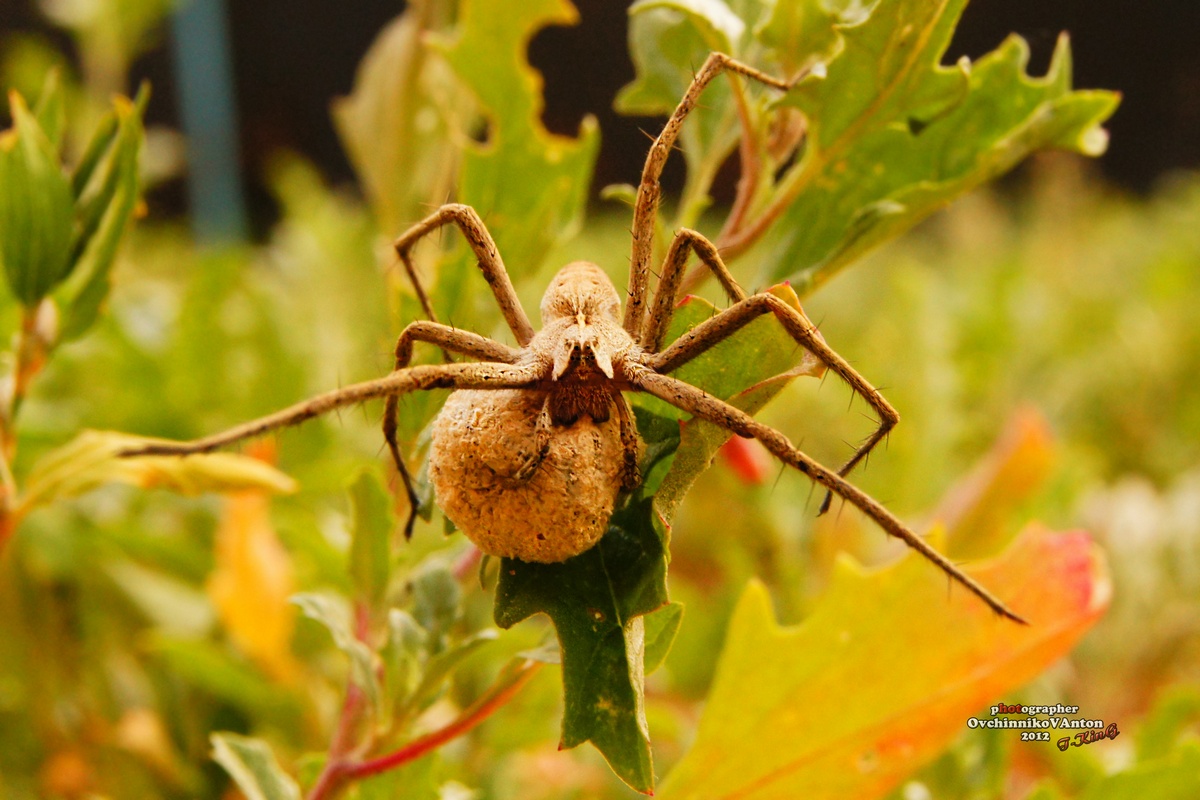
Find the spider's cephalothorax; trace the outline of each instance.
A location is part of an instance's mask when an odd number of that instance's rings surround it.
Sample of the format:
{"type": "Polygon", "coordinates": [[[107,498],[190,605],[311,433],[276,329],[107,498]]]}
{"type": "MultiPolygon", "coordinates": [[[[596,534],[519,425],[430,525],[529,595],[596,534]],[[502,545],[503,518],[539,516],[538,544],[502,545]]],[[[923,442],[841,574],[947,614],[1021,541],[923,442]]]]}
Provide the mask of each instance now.
{"type": "Polygon", "coordinates": [[[621,326],[619,296],[610,279],[597,265],[583,261],[569,264],[560,270],[550,284],[541,303],[542,329],[529,343],[530,354],[538,363],[551,365],[550,377],[555,385],[549,391],[549,412],[555,425],[570,425],[583,414],[599,423],[608,419],[613,401],[614,363],[618,369],[636,348],[632,338],[621,326]]]}
{"type": "Polygon", "coordinates": [[[695,230],[679,230],[668,247],[653,297],[649,285],[662,169],[684,122],[707,84],[726,71],[786,92],[792,85],[715,52],[707,58],[649,151],[634,204],[631,264],[623,318],[617,291],[598,266],[584,262],[570,263],[555,276],[542,302],[543,329],[536,333],[517,296],[495,244],[478,214],[467,205],[447,204],[402,234],[394,245],[428,319],[409,323],[396,342],[395,372],[384,378],[345,387],[210,437],[184,444],[164,443],[142,447],[125,455],[200,453],[372,398],[385,397],[384,435],[411,505],[406,535],[411,535],[419,501],[397,439],[398,397],[410,392],[438,388],[455,389],[435,422],[430,468],[441,507],[485,552],[535,561],[561,561],[592,546],[604,532],[619,488],[636,486],[639,445],[631,411],[621,392],[643,392],[739,436],[756,439],[783,463],[801,472],[827,491],[821,514],[834,494],[859,509],[889,534],[905,542],[1004,617],[1024,621],[846,477],[880,443],[900,418],[886,399],[825,342],[803,312],[770,293],[747,295],[726,268],[716,246],[695,230]],[[772,314],[792,338],[872,405],[880,425],[837,471],[827,468],[796,447],[782,433],[670,373],[760,317],[772,314]],[[452,222],[464,233],[518,347],[437,322],[410,257],[413,246],[430,233],[452,222]],[[663,347],[688,261],[694,256],[716,277],[732,304],[663,347]],[[410,366],[415,342],[426,342],[469,359],[465,362],[410,366]]]}
{"type": "Polygon", "coordinates": [[[604,534],[620,488],[636,483],[637,439],[614,374],[637,348],[620,323],[619,295],[607,275],[592,263],[575,261],[560,270],[545,293],[541,306],[543,328],[530,340],[521,363],[533,365],[541,375],[540,388],[495,391],[464,389],[451,394],[433,425],[428,469],[440,509],[481,549],[493,555],[555,564],[588,549],[604,534]]]}

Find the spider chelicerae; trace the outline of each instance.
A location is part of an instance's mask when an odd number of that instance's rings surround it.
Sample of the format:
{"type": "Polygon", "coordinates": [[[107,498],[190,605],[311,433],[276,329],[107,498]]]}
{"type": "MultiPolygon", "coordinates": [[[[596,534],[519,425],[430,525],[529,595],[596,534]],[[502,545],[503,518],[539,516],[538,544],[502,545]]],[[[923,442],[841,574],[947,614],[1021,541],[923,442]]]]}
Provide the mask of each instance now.
{"type": "MultiPolygon", "coordinates": [[[[412,505],[405,533],[410,535],[419,502],[397,442],[398,397],[410,392],[440,388],[455,389],[441,414],[471,412],[478,422],[485,413],[523,416],[531,445],[508,475],[500,475],[491,497],[520,496],[524,486],[550,474],[546,461],[553,458],[562,474],[559,497],[579,496],[579,487],[562,481],[591,481],[581,496],[601,498],[594,514],[565,513],[553,527],[587,526],[566,545],[543,550],[497,548],[489,532],[455,517],[471,514],[469,492],[457,512],[443,501],[457,489],[457,473],[475,457],[471,454],[441,464],[441,479],[433,482],[444,510],[485,552],[542,561],[560,561],[591,546],[604,531],[617,493],[637,486],[640,443],[625,392],[644,392],[742,437],[758,439],[770,453],[826,489],[822,512],[836,494],[937,566],[999,614],[1020,623],[1025,621],[911,530],[883,506],[845,478],[895,426],[900,417],[884,397],[824,342],[804,313],[771,293],[746,294],[725,266],[716,247],[696,230],[680,230],[671,241],[653,298],[650,292],[651,257],[662,170],[684,121],[706,86],[722,72],[736,73],[784,92],[795,82],[774,78],[718,52],[709,55],[649,151],[635,200],[628,293],[622,316],[618,291],[599,266],[586,262],[569,263],[555,275],[541,302],[543,328],[536,332],[520,303],[493,240],[478,214],[466,204],[447,204],[400,236],[394,245],[429,319],[409,323],[397,341],[393,374],[332,391],[216,435],[186,443],[159,443],[124,452],[125,456],[203,453],[372,398],[386,398],[383,432],[412,505]],[[879,426],[838,470],[829,469],[796,448],[782,433],[670,373],[765,314],[773,314],[792,338],[863,397],[879,415],[879,426]],[[411,260],[412,247],[425,236],[451,223],[462,229],[519,348],[437,322],[411,260]],[[662,348],[688,263],[693,256],[712,272],[732,304],[662,348]],[[471,362],[409,366],[416,341],[475,359],[471,362]],[[593,445],[554,449],[557,439],[585,428],[593,445]],[[585,460],[598,453],[617,454],[617,466],[597,471],[585,460]]],[[[491,519],[505,518],[519,529],[524,522],[519,515],[500,513],[491,519]]],[[[437,422],[431,463],[438,453],[437,422]]]]}

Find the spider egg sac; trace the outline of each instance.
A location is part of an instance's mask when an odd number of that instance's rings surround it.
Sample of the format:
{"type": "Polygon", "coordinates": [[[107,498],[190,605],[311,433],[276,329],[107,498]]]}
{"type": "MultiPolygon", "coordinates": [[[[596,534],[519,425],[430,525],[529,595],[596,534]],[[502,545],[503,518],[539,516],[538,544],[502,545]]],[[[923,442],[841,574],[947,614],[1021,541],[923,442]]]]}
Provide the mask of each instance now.
{"type": "Polygon", "coordinates": [[[525,390],[460,390],[452,393],[434,423],[428,469],[439,505],[449,519],[485,553],[532,562],[559,563],[592,547],[605,532],[621,485],[622,449],[617,414],[600,424],[585,415],[570,426],[552,426],[548,454],[531,474],[520,476],[538,453],[536,426],[546,394],[525,390]]]}

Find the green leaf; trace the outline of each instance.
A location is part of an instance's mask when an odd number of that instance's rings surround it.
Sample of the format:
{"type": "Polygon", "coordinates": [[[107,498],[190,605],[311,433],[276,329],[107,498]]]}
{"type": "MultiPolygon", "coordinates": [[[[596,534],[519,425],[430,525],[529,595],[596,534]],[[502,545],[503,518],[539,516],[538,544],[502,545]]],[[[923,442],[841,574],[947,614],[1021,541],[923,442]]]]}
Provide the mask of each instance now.
{"type": "Polygon", "coordinates": [[[1172,751],[1182,732],[1200,720],[1200,690],[1194,686],[1183,685],[1170,688],[1157,701],[1143,722],[1137,737],[1137,758],[1139,762],[1147,762],[1172,751]]]}
{"type": "Polygon", "coordinates": [[[618,202],[632,209],[636,203],[637,189],[634,185],[626,183],[620,184],[611,184],[601,189],[600,194],[601,200],[618,202]]]}
{"type": "Polygon", "coordinates": [[[383,652],[385,660],[385,683],[394,708],[405,706],[418,683],[421,657],[427,646],[427,633],[408,612],[398,609],[390,609],[388,616],[388,643],[383,652]]]}
{"type": "Polygon", "coordinates": [[[946,554],[955,559],[967,559],[992,556],[1008,544],[1017,531],[1010,518],[1044,482],[1054,466],[1056,449],[1048,421],[1033,408],[1023,408],[1014,413],[990,451],[973,471],[962,477],[946,495],[930,517],[939,520],[946,530],[946,554]]]}
{"type": "MultiPolygon", "coordinates": [[[[489,227],[514,281],[536,273],[550,248],[576,229],[584,211],[591,172],[600,143],[595,118],[585,117],[577,139],[551,134],[542,123],[541,79],[525,60],[529,41],[537,31],[549,25],[570,25],[578,21],[577,11],[564,0],[536,0],[507,6],[500,14],[477,0],[460,2],[458,28],[454,38],[439,45],[452,69],[479,101],[487,120],[486,143],[469,146],[463,157],[457,199],[475,208],[489,227]]],[[[442,301],[453,301],[464,291],[461,282],[475,270],[473,257],[462,257],[450,273],[443,275],[442,301]]]]}
{"type": "Polygon", "coordinates": [[[141,566],[135,562],[122,559],[113,559],[104,563],[103,569],[148,619],[164,632],[180,636],[201,637],[210,633],[216,620],[213,607],[202,590],[165,572],[141,566]]]}
{"type": "Polygon", "coordinates": [[[436,754],[430,754],[405,764],[397,768],[388,770],[361,781],[357,784],[357,800],[441,800],[442,796],[438,790],[437,780],[439,760],[436,754]]]}
{"type": "MultiPolygon", "coordinates": [[[[880,0],[868,18],[854,25],[834,25],[827,35],[842,38],[841,52],[829,62],[826,75],[809,75],[781,101],[800,110],[808,117],[808,134],[802,158],[780,181],[771,207],[784,211],[774,226],[774,244],[765,258],[772,279],[790,276],[807,290],[879,242],[894,237],[962,193],[1012,168],[1033,150],[1055,146],[1094,156],[1104,151],[1106,137],[1099,125],[1113,112],[1118,98],[1110,92],[1072,92],[1069,44],[1061,37],[1047,76],[1035,79],[1025,73],[1029,47],[1017,36],[1010,37],[1000,48],[971,65],[965,58],[951,68],[940,65],[966,0],[934,4],[909,0],[880,0]]],[[[774,24],[762,30],[771,41],[790,42],[774,24]]]]}
{"type": "MultiPolygon", "coordinates": [[[[676,503],[697,475],[706,468],[728,432],[691,420],[681,423],[686,413],[648,396],[631,396],[645,450],[642,464],[643,484],[613,515],[606,534],[594,548],[561,564],[531,564],[509,559],[502,560],[496,594],[495,621],[504,629],[538,612],[549,614],[554,623],[562,650],[565,702],[562,745],[568,748],[591,739],[622,779],[641,792],[653,789],[653,773],[642,696],[644,673],[662,662],[678,627],[678,611],[665,608],[651,624],[641,617],[666,605],[666,530],[676,503]]],[[[795,375],[819,373],[815,359],[796,344],[772,315],[757,319],[674,374],[754,413],[795,375]]],[[[667,335],[671,341],[717,311],[712,305],[692,297],[677,310],[667,335]]],[[[786,286],[771,290],[798,306],[795,296],[786,286]]]]}
{"type": "Polygon", "coordinates": [[[72,175],[72,192],[77,201],[88,186],[101,160],[109,150],[119,131],[119,127],[116,112],[109,112],[103,116],[97,124],[81,157],[72,175]]]}
{"type": "Polygon", "coordinates": [[[156,636],[150,639],[148,648],[152,655],[164,665],[167,675],[228,703],[256,719],[269,722],[282,730],[299,731],[304,723],[305,710],[294,692],[267,678],[260,670],[237,658],[229,651],[206,639],[178,638],[156,636]]]}
{"type": "Polygon", "coordinates": [[[1200,742],[1192,740],[1182,744],[1168,754],[1151,762],[1141,763],[1123,772],[1105,777],[1079,794],[1080,800],[1190,800],[1200,794],[1200,742]]]}
{"type": "MultiPolygon", "coordinates": [[[[738,55],[737,43],[745,26],[739,20],[735,25],[729,17],[737,18],[724,2],[636,2],[630,8],[629,48],[636,72],[635,80],[620,90],[613,107],[622,114],[649,116],[668,115],[675,109],[689,86],[694,73],[712,50],[738,55]]],[[[690,115],[680,134],[680,148],[688,166],[689,181],[701,174],[715,170],[736,145],[739,136],[737,115],[732,92],[726,80],[715,81],[705,90],[702,101],[690,115]]]]}
{"type": "Polygon", "coordinates": [[[107,0],[97,5],[80,7],[69,4],[51,3],[41,10],[49,20],[70,33],[80,51],[91,53],[96,62],[94,68],[114,77],[124,76],[138,56],[155,46],[160,41],[164,17],[176,7],[170,0],[107,0]]]}
{"type": "Polygon", "coordinates": [[[300,800],[300,790],[294,780],[282,770],[269,746],[261,740],[229,733],[214,733],[210,738],[213,748],[213,758],[229,773],[248,800],[300,800]]]}
{"type": "Polygon", "coordinates": [[[1050,781],[1047,780],[1038,782],[1026,797],[1026,800],[1066,800],[1063,794],[1050,781]]]}
{"type": "MultiPolygon", "coordinates": [[[[433,103],[447,118],[439,121],[428,135],[457,146],[457,183],[453,197],[446,191],[419,200],[403,217],[401,226],[411,224],[436,204],[451,199],[473,206],[487,226],[515,284],[537,273],[550,250],[577,230],[585,209],[589,184],[599,145],[598,125],[590,115],[584,119],[577,138],[551,134],[542,123],[541,79],[525,59],[531,38],[545,26],[574,24],[578,14],[566,0],[539,0],[507,6],[499,14],[484,0],[460,0],[457,24],[451,33],[441,33],[434,24],[421,40],[429,49],[420,57],[404,51],[403,31],[394,31],[391,54],[378,54],[384,69],[402,70],[412,79],[419,60],[423,66],[421,90],[405,89],[406,104],[433,103]],[[455,127],[448,133],[439,132],[443,121],[455,127]]],[[[496,320],[495,302],[480,278],[475,258],[458,232],[430,238],[447,246],[435,259],[424,260],[419,249],[417,264],[439,319],[482,331],[496,320]]],[[[410,440],[424,428],[444,402],[445,393],[434,391],[404,398],[400,423],[401,441],[410,440]]],[[[384,150],[378,157],[385,159],[391,140],[378,144],[379,129],[373,127],[361,134],[367,147],[384,150]]],[[[410,296],[401,299],[401,320],[422,314],[410,296]]],[[[380,75],[373,91],[386,93],[395,74],[380,75]]],[[[424,133],[410,142],[410,147],[424,147],[424,133]]],[[[411,183],[411,174],[403,173],[397,180],[411,183]]],[[[384,108],[392,99],[370,101],[384,108]]]]}
{"type": "Polygon", "coordinates": [[[21,97],[14,92],[10,94],[10,107],[15,127],[0,134],[0,258],[8,284],[15,297],[27,308],[33,308],[70,273],[73,215],[70,185],[60,166],[55,147],[21,97]]]}
{"type": "Polygon", "coordinates": [[[535,564],[502,559],[494,609],[495,622],[504,629],[538,612],[551,616],[562,648],[565,703],[561,747],[570,748],[590,739],[622,780],[639,791],[651,792],[654,782],[643,696],[644,628],[640,617],[667,603],[665,550],[661,536],[650,521],[652,500],[644,497],[615,513],[605,536],[593,548],[560,564],[535,564]]]}
{"type": "MultiPolygon", "coordinates": [[[[773,315],[764,315],[677,370],[673,375],[753,415],[796,377],[817,377],[824,373],[824,365],[796,343],[773,315]]],[[[655,498],[656,511],[666,520],[673,518],[675,509],[697,477],[710,465],[718,450],[732,435],[724,429],[702,420],[687,419],[680,428],[681,442],[670,470],[655,498]]],[[[704,299],[690,297],[676,310],[666,341],[673,341],[691,328],[719,311],[704,299]]],[[[688,418],[686,413],[655,398],[639,394],[632,402],[666,418],[688,418]]],[[[788,285],[780,285],[768,290],[800,310],[799,299],[788,285]]]]}
{"type": "Polygon", "coordinates": [[[442,649],[449,628],[456,622],[460,615],[461,589],[450,569],[443,561],[434,559],[410,578],[410,588],[413,596],[412,615],[428,633],[430,651],[436,653],[442,649]]]}
{"type": "Polygon", "coordinates": [[[631,16],[653,9],[668,9],[687,16],[700,32],[705,41],[713,45],[712,49],[729,54],[736,52],[746,28],[745,22],[722,0],[638,0],[628,8],[631,16]]]}
{"type": "Polygon", "coordinates": [[[110,482],[131,484],[145,489],[162,488],[188,494],[253,489],[285,493],[295,491],[296,485],[292,479],[271,465],[251,457],[232,453],[209,453],[186,456],[151,456],[121,457],[123,451],[162,441],[118,432],[85,430],[70,442],[44,455],[31,470],[19,505],[23,513],[39,505],[77,496],[110,482]]]}
{"type": "Polygon", "coordinates": [[[64,94],[59,69],[52,69],[46,75],[42,90],[34,110],[34,114],[39,125],[52,145],[56,156],[60,151],[66,124],[66,114],[64,94]]]}
{"type": "Polygon", "coordinates": [[[535,648],[517,653],[517,657],[536,662],[561,666],[562,660],[562,654],[561,649],[557,642],[547,641],[535,648]]]}
{"type": "Polygon", "coordinates": [[[870,14],[877,2],[858,0],[785,0],[773,4],[766,20],[754,31],[757,38],[770,47],[782,66],[783,76],[793,76],[818,64],[826,64],[842,52],[844,45],[842,29],[862,23],[870,14]]]}
{"type": "Polygon", "coordinates": [[[437,28],[438,3],[420,3],[413,6],[382,30],[359,65],[351,95],[334,101],[332,114],[338,133],[372,205],[380,229],[393,237],[428,212],[429,207],[445,200],[452,188],[459,152],[449,123],[467,114],[471,103],[454,81],[447,65],[423,41],[428,30],[437,28]]]}
{"type": "Polygon", "coordinates": [[[572,747],[590,739],[620,778],[638,791],[651,792],[654,778],[643,696],[645,634],[642,616],[668,604],[666,585],[667,558],[662,520],[654,513],[652,497],[667,471],[679,441],[679,423],[638,408],[637,423],[645,448],[642,461],[643,484],[614,514],[605,535],[593,549],[559,564],[533,564],[511,559],[501,559],[494,610],[495,622],[505,629],[536,613],[546,613],[555,625],[561,652],[565,701],[561,747],[572,747]]]}
{"type": "Polygon", "coordinates": [[[999,559],[968,571],[1031,620],[1028,627],[1002,620],[971,595],[960,591],[947,595],[945,576],[914,553],[889,568],[868,572],[843,557],[822,604],[800,627],[782,628],[776,623],[765,587],[752,582],[735,610],[695,743],[662,787],[665,798],[787,797],[868,799],[882,796],[964,730],[967,720],[1062,657],[1105,611],[1112,593],[1102,554],[1085,532],[1057,533],[1036,529],[1028,531],[999,559]]]}
{"type": "Polygon", "coordinates": [[[113,101],[117,132],[109,138],[107,123],[101,123],[77,172],[75,184],[79,193],[76,204],[79,226],[72,245],[74,272],[60,296],[63,313],[61,341],[69,341],[79,337],[93,325],[111,288],[110,274],[121,241],[133,217],[140,195],[138,160],[144,137],[142,119],[149,92],[144,87],[134,103],[119,97],[113,101]],[[93,145],[99,153],[107,140],[107,152],[99,161],[94,161],[93,145]]]}
{"type": "Polygon", "coordinates": [[[354,635],[351,611],[341,598],[315,593],[299,593],[290,598],[306,616],[318,622],[328,630],[335,644],[349,659],[351,681],[363,691],[377,720],[382,712],[382,696],[376,669],[376,655],[367,644],[354,635]]]}
{"type": "Polygon", "coordinates": [[[672,602],[644,617],[645,644],[644,649],[644,674],[651,674],[665,661],[680,627],[682,621],[684,608],[682,603],[672,602]]]}
{"type": "Polygon", "coordinates": [[[412,693],[409,704],[415,712],[423,711],[437,699],[446,681],[461,663],[484,646],[498,638],[498,632],[493,629],[485,629],[475,633],[429,659],[419,683],[412,693]]]}
{"type": "MultiPolygon", "coordinates": [[[[82,255],[99,229],[105,216],[122,188],[128,172],[132,169],[135,189],[136,183],[137,152],[141,143],[141,117],[148,99],[148,90],[144,86],[136,102],[132,103],[124,98],[115,98],[113,115],[117,125],[115,135],[109,139],[107,149],[101,155],[101,160],[92,166],[89,179],[81,184],[81,190],[75,202],[79,225],[73,248],[76,258],[82,255]]],[[[103,121],[97,128],[102,135],[108,127],[103,121]]]]}
{"type": "Polygon", "coordinates": [[[378,606],[385,598],[390,576],[390,542],[395,525],[391,497],[372,470],[363,469],[349,486],[351,510],[351,542],[349,560],[349,569],[353,583],[363,599],[373,608],[378,606]]]}

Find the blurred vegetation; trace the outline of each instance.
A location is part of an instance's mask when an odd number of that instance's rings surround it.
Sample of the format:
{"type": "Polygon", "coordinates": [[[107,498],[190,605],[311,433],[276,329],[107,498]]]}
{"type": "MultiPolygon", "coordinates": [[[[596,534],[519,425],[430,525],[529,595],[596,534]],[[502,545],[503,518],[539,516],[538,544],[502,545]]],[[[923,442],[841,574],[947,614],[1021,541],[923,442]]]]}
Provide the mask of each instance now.
{"type": "MultiPolygon", "coordinates": [[[[498,634],[491,627],[492,588],[479,587],[475,554],[434,515],[409,544],[397,540],[374,408],[316,421],[220,462],[130,464],[114,457],[129,431],[184,440],[222,429],[326,389],[387,372],[395,334],[417,314],[380,242],[442,200],[458,174],[460,199],[481,205],[531,309],[556,266],[576,257],[598,261],[622,285],[629,243],[627,209],[605,204],[578,231],[595,133],[587,122],[576,139],[551,138],[540,126],[533,74],[505,48],[550,19],[570,20],[568,6],[546,2],[492,42],[508,66],[461,76],[474,90],[438,95],[456,53],[450,18],[409,16],[381,35],[352,94],[335,112],[369,199],[327,184],[302,158],[281,152],[270,174],[282,218],[265,243],[197,250],[180,222],[148,219],[133,228],[115,263],[103,313],[71,341],[48,328],[46,306],[101,308],[70,282],[109,271],[76,242],[40,283],[14,283],[2,318],[15,339],[4,372],[29,379],[6,397],[6,446],[17,499],[35,498],[6,529],[0,567],[0,791],[6,797],[235,797],[212,752],[241,782],[280,797],[317,782],[340,736],[386,752],[452,726],[491,700],[507,700],[494,717],[446,746],[351,786],[358,797],[590,798],[631,796],[591,747],[556,752],[564,691],[555,670],[533,668],[553,630],[539,617],[498,634]],[[493,104],[508,80],[525,87],[490,124],[491,148],[464,139],[418,187],[404,179],[408,148],[440,148],[479,121],[476,103],[493,104]],[[398,126],[373,149],[361,132],[375,125],[398,126]],[[576,174],[557,204],[536,203],[576,174]],[[514,228],[488,198],[513,203],[514,228]],[[425,28],[436,31],[430,50],[412,46],[425,28]]],[[[1112,576],[1111,607],[1074,650],[1023,688],[962,700],[966,710],[904,705],[902,772],[855,795],[904,798],[1195,797],[1200,768],[1200,622],[1200,329],[1189,319],[1200,298],[1200,177],[1178,176],[1145,201],[1110,194],[1073,156],[1044,156],[1002,193],[977,191],[803,299],[828,341],[889,396],[904,420],[856,481],[906,519],[941,520],[948,553],[974,561],[996,554],[1035,519],[1056,530],[1087,529],[1105,549],[1112,576]],[[966,718],[999,701],[1078,704],[1082,716],[1118,722],[1121,737],[1060,753],[1052,742],[1021,742],[1016,732],[967,730],[966,718]]],[[[700,705],[728,681],[740,656],[769,658],[722,645],[732,616],[775,624],[747,579],[764,580],[783,624],[824,619],[866,636],[876,618],[869,603],[844,612],[846,581],[863,580],[863,596],[900,586],[912,598],[888,609],[926,632],[913,649],[937,662],[942,640],[983,626],[957,590],[942,612],[939,578],[914,558],[864,579],[836,559],[845,550],[867,565],[894,561],[899,549],[847,507],[816,520],[809,483],[742,447],[699,476],[671,526],[671,598],[687,607],[664,666],[646,677],[646,711],[660,776],[698,752],[700,705]]],[[[142,141],[138,106],[106,97],[125,90],[127,67],[160,23],[165,3],[55,4],[55,19],[76,36],[84,68],[77,74],[42,42],[6,41],[3,80],[29,98],[62,96],[35,109],[59,175],[76,176],[97,130],[108,133],[107,175],[121,162],[118,141],[142,141]]],[[[833,380],[792,382],[760,415],[829,464],[872,427],[833,380]]],[[[493,334],[500,323],[455,236],[422,256],[444,318],[493,334]]],[[[861,244],[769,239],[735,268],[749,285],[812,268],[832,274],[861,244]]],[[[715,166],[695,162],[671,225],[723,226],[704,201],[715,166]]],[[[709,144],[684,142],[686,156],[722,161],[738,144],[738,119],[712,114],[709,144]]],[[[100,179],[92,190],[103,206],[60,204],[67,229],[116,204],[108,229],[123,232],[130,213],[100,179]]],[[[724,754],[736,766],[822,732],[780,728],[724,754]]],[[[667,26],[647,2],[635,32],[645,48],[656,28],[687,61],[689,17],[667,26]]],[[[144,186],[174,168],[174,138],[151,132],[142,155],[144,186]]],[[[901,652],[867,649],[871,695],[909,684],[883,670],[905,663],[901,652]]],[[[867,191],[858,201],[878,210],[892,236],[932,209],[904,216],[867,191]]],[[[405,419],[414,442],[438,399],[406,400],[405,419]]],[[[642,87],[640,110],[679,96],[682,86],[642,87]]],[[[1068,602],[1069,592],[1035,584],[1022,590],[1050,605],[1068,602]]],[[[1053,559],[1031,559],[996,580],[1041,575],[1053,559]]],[[[832,709],[852,706],[859,679],[843,675],[832,709]]],[[[765,181],[753,207],[766,208],[791,184],[765,181]]],[[[891,756],[874,753],[851,764],[868,776],[891,756]]],[[[695,756],[666,796],[685,795],[695,756]]],[[[1076,636],[1104,610],[1072,616],[1076,636]]]]}

